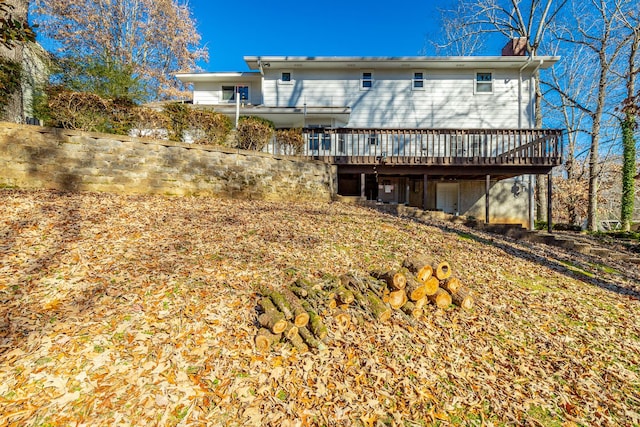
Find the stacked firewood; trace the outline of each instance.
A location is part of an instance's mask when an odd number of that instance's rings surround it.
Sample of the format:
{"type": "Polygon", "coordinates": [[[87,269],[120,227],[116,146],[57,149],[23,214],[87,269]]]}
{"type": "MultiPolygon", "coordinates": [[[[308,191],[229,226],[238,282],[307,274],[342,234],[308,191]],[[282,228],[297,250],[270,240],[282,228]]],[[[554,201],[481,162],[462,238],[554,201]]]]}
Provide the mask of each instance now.
{"type": "Polygon", "coordinates": [[[301,353],[313,348],[324,350],[328,341],[328,329],[323,320],[330,316],[339,328],[346,329],[354,322],[363,323],[367,321],[385,322],[390,318],[394,310],[419,321],[424,315],[426,306],[430,304],[441,309],[448,309],[452,304],[465,309],[470,309],[474,303],[473,297],[457,278],[452,275],[452,269],[447,262],[433,264],[423,257],[413,256],[404,260],[402,267],[391,270],[376,270],[367,275],[346,274],[340,277],[328,276],[317,282],[301,279],[281,289],[262,288],[260,293],[258,322],[261,327],[255,339],[257,350],[267,352],[273,344],[285,338],[301,353]]]}

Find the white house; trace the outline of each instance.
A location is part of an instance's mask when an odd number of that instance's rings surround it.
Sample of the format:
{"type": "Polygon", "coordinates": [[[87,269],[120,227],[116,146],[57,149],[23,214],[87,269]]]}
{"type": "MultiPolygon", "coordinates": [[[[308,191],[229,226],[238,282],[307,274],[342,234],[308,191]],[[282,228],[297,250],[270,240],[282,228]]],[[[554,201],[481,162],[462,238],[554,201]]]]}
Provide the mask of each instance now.
{"type": "MultiPolygon", "coordinates": [[[[338,192],[343,195],[354,195],[389,203],[401,203],[463,215],[471,215],[487,221],[529,224],[531,220],[530,174],[545,174],[561,163],[561,131],[534,129],[534,80],[539,70],[548,68],[558,61],[558,57],[497,56],[477,57],[333,57],[247,56],[245,60],[250,71],[229,73],[194,73],[176,75],[182,82],[193,85],[193,105],[209,105],[233,118],[236,114],[261,116],[274,122],[276,128],[302,128],[307,142],[304,155],[338,165],[338,192]]],[[[269,149],[278,151],[277,144],[269,149]]]]}

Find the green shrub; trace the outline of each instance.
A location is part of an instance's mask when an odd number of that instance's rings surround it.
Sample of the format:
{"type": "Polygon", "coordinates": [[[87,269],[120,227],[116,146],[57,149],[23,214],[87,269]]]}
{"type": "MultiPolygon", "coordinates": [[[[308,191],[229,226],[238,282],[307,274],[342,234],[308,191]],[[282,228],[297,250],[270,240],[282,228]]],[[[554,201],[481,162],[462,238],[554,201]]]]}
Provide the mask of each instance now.
{"type": "Polygon", "coordinates": [[[272,137],[274,132],[274,127],[273,122],[254,116],[240,118],[237,129],[237,147],[243,149],[261,151],[268,143],[272,137]]]}
{"type": "Polygon", "coordinates": [[[304,141],[301,129],[283,129],[275,131],[275,136],[277,143],[283,146],[285,154],[296,155],[302,154],[304,146],[304,141]]]}
{"type": "Polygon", "coordinates": [[[230,119],[223,114],[215,112],[211,110],[190,109],[188,118],[189,124],[189,129],[193,138],[193,143],[200,144],[206,144],[223,145],[228,135],[232,128],[232,123],[230,119]]]}

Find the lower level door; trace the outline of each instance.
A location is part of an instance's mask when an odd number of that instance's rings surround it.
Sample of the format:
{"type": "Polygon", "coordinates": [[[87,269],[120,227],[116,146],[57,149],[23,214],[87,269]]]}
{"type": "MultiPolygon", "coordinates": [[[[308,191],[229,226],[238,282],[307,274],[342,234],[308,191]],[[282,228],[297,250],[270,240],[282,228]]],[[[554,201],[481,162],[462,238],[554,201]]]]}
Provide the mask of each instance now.
{"type": "Polygon", "coordinates": [[[436,190],[436,208],[450,214],[456,214],[460,211],[458,209],[459,197],[459,183],[437,183],[436,190]]]}

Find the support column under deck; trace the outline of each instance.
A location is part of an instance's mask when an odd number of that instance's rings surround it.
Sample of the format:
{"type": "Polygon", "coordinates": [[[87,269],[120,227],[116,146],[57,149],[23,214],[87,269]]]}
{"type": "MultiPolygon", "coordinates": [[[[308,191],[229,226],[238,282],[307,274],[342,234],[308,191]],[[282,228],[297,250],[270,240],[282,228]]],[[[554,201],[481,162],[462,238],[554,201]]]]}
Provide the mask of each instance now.
{"type": "Polygon", "coordinates": [[[361,173],[360,176],[360,188],[360,195],[363,200],[366,200],[366,175],[365,173],[361,173]]]}
{"type": "Polygon", "coordinates": [[[485,223],[489,225],[490,219],[490,175],[486,175],[485,190],[485,223]]]}
{"type": "Polygon", "coordinates": [[[427,210],[428,202],[428,195],[427,191],[428,179],[428,175],[424,173],[423,178],[423,210],[427,210]]]}
{"type": "Polygon", "coordinates": [[[547,231],[552,234],[552,177],[552,172],[549,172],[547,176],[548,187],[547,190],[547,231]]]}

